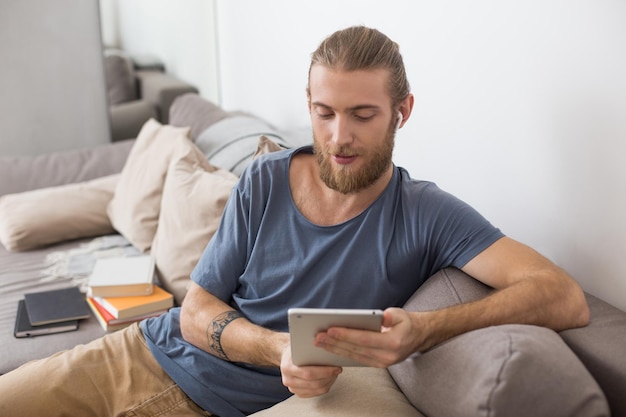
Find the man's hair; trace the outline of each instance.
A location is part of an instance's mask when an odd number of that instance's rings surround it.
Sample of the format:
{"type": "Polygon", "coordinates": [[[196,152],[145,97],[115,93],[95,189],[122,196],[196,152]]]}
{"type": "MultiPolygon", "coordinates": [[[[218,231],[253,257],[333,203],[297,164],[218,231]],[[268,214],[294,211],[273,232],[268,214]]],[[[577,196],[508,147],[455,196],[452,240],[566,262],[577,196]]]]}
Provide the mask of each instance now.
{"type": "Polygon", "coordinates": [[[328,68],[349,71],[362,70],[385,69],[389,71],[388,90],[391,98],[392,108],[396,108],[400,103],[410,93],[410,89],[402,57],[399,51],[399,45],[378,30],[362,26],[355,26],[337,31],[325,39],[313,53],[309,70],[309,78],[311,69],[316,63],[328,68]]]}

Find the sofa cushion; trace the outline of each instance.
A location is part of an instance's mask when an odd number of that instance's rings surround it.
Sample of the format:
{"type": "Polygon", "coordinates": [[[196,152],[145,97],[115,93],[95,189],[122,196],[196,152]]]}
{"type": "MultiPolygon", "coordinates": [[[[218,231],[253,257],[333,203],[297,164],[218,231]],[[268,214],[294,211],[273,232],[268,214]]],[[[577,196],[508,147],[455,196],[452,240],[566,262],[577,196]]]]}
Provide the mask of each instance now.
{"type": "Polygon", "coordinates": [[[410,404],[391,378],[386,370],[376,368],[357,367],[353,368],[345,368],[329,392],[325,395],[312,398],[301,398],[294,396],[272,407],[253,414],[254,417],[283,417],[287,416],[308,417],[356,417],[379,416],[408,417],[423,417],[423,415],[410,404]]]}
{"type": "Polygon", "coordinates": [[[590,311],[590,323],[586,327],[563,330],[560,335],[564,341],[586,366],[600,385],[608,400],[611,407],[612,415],[617,416],[626,416],[626,360],[626,314],[622,311],[598,298],[590,294],[586,294],[586,298],[590,311]]]}
{"type": "MultiPolygon", "coordinates": [[[[504,416],[592,416],[609,415],[605,396],[594,379],[576,356],[565,344],[556,332],[542,327],[523,325],[505,325],[476,330],[459,336],[439,345],[424,354],[416,354],[404,361],[389,368],[390,373],[400,388],[416,408],[430,416],[473,416],[477,415],[504,416]]],[[[439,272],[429,279],[406,304],[405,308],[410,311],[422,311],[438,309],[484,297],[491,289],[452,267],[439,272]]]]}
{"type": "Polygon", "coordinates": [[[160,209],[162,192],[166,174],[175,148],[182,142],[191,143],[188,137],[189,128],[179,128],[162,124],[151,118],[143,127],[130,153],[123,169],[113,197],[108,207],[107,212],[115,229],[132,243],[135,247],[144,252],[149,250],[156,232],[160,209]]]}
{"type": "Polygon", "coordinates": [[[226,169],[239,176],[252,159],[257,149],[259,137],[263,135],[269,137],[278,144],[287,147],[287,143],[269,124],[262,120],[254,117],[240,115],[226,118],[219,121],[210,126],[199,135],[195,142],[213,165],[226,169]]]}
{"type": "Polygon", "coordinates": [[[78,331],[67,332],[27,338],[15,338],[13,332],[16,316],[18,301],[24,298],[24,294],[29,292],[55,290],[77,285],[73,276],[55,276],[53,280],[46,270],[50,265],[46,258],[55,257],[60,252],[76,250],[91,241],[91,237],[83,240],[68,241],[31,251],[17,252],[9,252],[0,244],[0,312],[0,344],[2,351],[0,358],[0,375],[8,372],[29,361],[49,356],[55,353],[90,341],[103,335],[104,331],[93,315],[86,319],[80,321],[78,331]]]}
{"type": "Polygon", "coordinates": [[[490,294],[493,289],[479,281],[472,278],[458,269],[454,268],[447,268],[437,272],[424,283],[411,297],[406,304],[409,309],[417,311],[426,311],[440,309],[459,304],[478,300],[490,294]]]}
{"type": "Polygon", "coordinates": [[[151,252],[155,260],[158,276],[164,288],[173,294],[177,303],[181,304],[189,284],[189,276],[205,247],[217,229],[224,207],[233,187],[237,181],[237,177],[229,172],[210,165],[200,150],[189,141],[184,147],[179,143],[176,152],[176,156],[169,166],[165,182],[157,230],[152,246],[151,252]]]}
{"type": "Polygon", "coordinates": [[[113,195],[120,173],[85,182],[45,188],[0,196],[0,240],[7,249],[13,251],[24,251],[63,241],[112,233],[113,229],[106,212],[106,208],[113,195]]]}
{"type": "Polygon", "coordinates": [[[132,60],[123,51],[116,49],[106,49],[104,53],[104,65],[109,105],[114,105],[138,99],[137,88],[132,60]]]}

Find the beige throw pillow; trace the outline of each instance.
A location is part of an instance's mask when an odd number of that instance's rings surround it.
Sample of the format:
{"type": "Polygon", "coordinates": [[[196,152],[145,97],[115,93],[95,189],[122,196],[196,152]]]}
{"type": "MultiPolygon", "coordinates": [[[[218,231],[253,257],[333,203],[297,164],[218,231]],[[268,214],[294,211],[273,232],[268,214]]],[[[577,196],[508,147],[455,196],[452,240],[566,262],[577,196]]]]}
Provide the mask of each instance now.
{"type": "Polygon", "coordinates": [[[225,204],[237,179],[235,175],[225,170],[213,167],[199,149],[191,142],[179,144],[175,152],[176,156],[169,166],[164,186],[158,226],[151,251],[156,263],[157,273],[163,287],[173,294],[177,303],[181,303],[187,291],[190,274],[198,261],[204,249],[218,227],[225,204]]]}
{"type": "Polygon", "coordinates": [[[191,143],[188,137],[189,128],[180,128],[162,124],[151,118],[142,128],[125,164],[113,198],[108,207],[107,212],[115,229],[132,243],[135,247],[144,252],[149,250],[156,232],[161,202],[161,197],[166,174],[169,165],[175,148],[181,143],[191,143]]]}
{"type": "Polygon", "coordinates": [[[262,155],[270,153],[281,150],[285,149],[287,148],[282,147],[277,143],[273,141],[265,135],[261,135],[258,140],[257,146],[257,150],[253,156],[253,160],[262,155]]]}
{"type": "Polygon", "coordinates": [[[105,209],[112,198],[120,174],[115,174],[84,182],[45,188],[14,194],[8,194],[0,197],[0,241],[9,251],[21,251],[33,249],[46,245],[72,239],[95,236],[114,232],[105,209]]]}

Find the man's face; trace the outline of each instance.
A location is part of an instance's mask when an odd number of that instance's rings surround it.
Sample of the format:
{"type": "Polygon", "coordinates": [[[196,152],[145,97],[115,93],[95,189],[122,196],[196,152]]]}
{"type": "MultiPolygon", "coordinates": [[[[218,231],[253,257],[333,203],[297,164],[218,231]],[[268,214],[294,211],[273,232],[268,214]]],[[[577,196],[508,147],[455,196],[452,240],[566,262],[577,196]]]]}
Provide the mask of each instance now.
{"type": "Polygon", "coordinates": [[[391,100],[387,90],[388,71],[384,70],[362,70],[349,72],[330,69],[321,65],[314,65],[311,69],[309,80],[309,108],[312,122],[315,152],[319,165],[321,178],[327,186],[344,194],[357,192],[370,186],[390,167],[394,143],[395,125],[391,109],[391,100]]]}

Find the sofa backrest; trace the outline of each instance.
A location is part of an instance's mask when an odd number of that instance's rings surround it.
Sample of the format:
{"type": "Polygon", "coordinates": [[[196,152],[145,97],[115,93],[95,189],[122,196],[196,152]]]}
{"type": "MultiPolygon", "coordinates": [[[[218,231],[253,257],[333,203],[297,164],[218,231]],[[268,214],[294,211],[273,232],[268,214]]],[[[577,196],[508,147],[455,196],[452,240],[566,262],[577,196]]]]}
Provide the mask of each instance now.
{"type": "Polygon", "coordinates": [[[88,148],[50,153],[36,156],[26,156],[0,157],[0,196],[7,194],[85,181],[121,172],[134,140],[127,140],[109,144],[88,148]]]}

